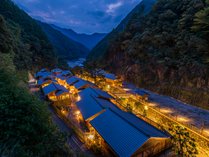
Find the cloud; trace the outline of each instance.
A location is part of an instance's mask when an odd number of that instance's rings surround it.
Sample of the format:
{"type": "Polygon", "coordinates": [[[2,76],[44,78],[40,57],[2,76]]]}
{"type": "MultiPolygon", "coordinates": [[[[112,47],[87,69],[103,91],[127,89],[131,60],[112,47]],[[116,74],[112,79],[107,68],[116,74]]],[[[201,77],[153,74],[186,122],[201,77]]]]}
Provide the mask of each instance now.
{"type": "Polygon", "coordinates": [[[106,13],[114,13],[117,9],[123,5],[123,2],[120,1],[116,3],[109,4],[107,7],[106,13]]]}
{"type": "Polygon", "coordinates": [[[109,32],[120,23],[120,22],[133,8],[142,0],[12,0],[31,16],[36,19],[49,23],[58,25],[58,26],[66,28],[70,28],[80,33],[84,33],[105,32],[105,33],[109,32]]]}

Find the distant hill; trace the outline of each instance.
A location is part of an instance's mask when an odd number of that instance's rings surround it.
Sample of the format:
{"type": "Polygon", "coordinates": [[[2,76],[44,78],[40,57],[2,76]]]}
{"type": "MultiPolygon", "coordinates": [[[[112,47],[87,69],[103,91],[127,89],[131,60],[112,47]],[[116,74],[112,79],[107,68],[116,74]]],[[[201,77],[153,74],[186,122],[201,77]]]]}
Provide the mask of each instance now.
{"type": "Polygon", "coordinates": [[[85,46],[73,40],[72,40],[63,34],[59,31],[55,29],[50,25],[42,22],[38,22],[38,23],[42,28],[43,30],[46,34],[48,38],[54,47],[57,53],[60,56],[64,59],[68,59],[68,60],[80,58],[84,58],[88,55],[89,51],[85,46]]]}
{"type": "Polygon", "coordinates": [[[59,31],[66,36],[71,39],[82,44],[90,50],[96,46],[98,42],[102,40],[106,35],[105,33],[96,33],[88,35],[89,34],[81,34],[77,33],[71,29],[67,29],[61,28],[57,26],[53,25],[51,25],[53,28],[59,31]]]}
{"type": "MultiPolygon", "coordinates": [[[[108,34],[93,48],[87,58],[89,60],[97,59],[102,57],[107,51],[108,47],[109,47],[111,42],[115,40],[120,33],[124,31],[127,25],[132,17],[138,15],[136,14],[141,14],[142,11],[144,13],[142,14],[147,14],[152,8],[156,0],[144,0],[138,4],[125,18],[126,19],[123,19],[119,25],[108,34]]],[[[140,22],[139,20],[138,22],[140,22]]]]}

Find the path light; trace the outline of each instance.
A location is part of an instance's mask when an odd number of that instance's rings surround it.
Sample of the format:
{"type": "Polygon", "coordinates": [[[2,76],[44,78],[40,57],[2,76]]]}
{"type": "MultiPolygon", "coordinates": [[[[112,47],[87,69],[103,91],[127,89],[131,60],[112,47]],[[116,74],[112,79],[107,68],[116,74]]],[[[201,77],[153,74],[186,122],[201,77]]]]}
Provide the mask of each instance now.
{"type": "Polygon", "coordinates": [[[182,116],[177,116],[177,121],[182,122],[188,123],[186,122],[191,122],[192,120],[186,117],[182,116]]]}
{"type": "Polygon", "coordinates": [[[148,110],[148,106],[146,104],[144,107],[144,110],[148,111],[146,110],[148,110]]]}
{"type": "Polygon", "coordinates": [[[80,115],[80,111],[75,111],[75,115],[80,115]]]}
{"type": "Polygon", "coordinates": [[[88,139],[93,140],[94,139],[94,135],[90,134],[89,136],[88,134],[88,139]]]}
{"type": "Polygon", "coordinates": [[[160,112],[167,113],[165,114],[170,114],[174,112],[170,109],[166,108],[160,108],[160,112]]]}
{"type": "Polygon", "coordinates": [[[110,89],[110,85],[107,85],[107,88],[110,89]]]}
{"type": "Polygon", "coordinates": [[[78,94],[77,99],[78,102],[79,100],[80,102],[81,98],[78,94]]]}

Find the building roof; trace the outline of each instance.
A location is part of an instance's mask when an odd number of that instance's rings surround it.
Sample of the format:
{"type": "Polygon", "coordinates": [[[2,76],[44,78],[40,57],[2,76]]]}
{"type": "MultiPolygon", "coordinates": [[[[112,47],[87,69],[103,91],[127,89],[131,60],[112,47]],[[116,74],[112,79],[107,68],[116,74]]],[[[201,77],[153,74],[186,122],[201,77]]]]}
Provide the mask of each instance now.
{"type": "Polygon", "coordinates": [[[55,77],[62,80],[66,80],[67,78],[61,74],[60,74],[55,77]]]}
{"type": "Polygon", "coordinates": [[[136,128],[131,125],[117,114],[113,111],[108,109],[108,110],[99,115],[91,121],[90,122],[90,123],[97,131],[103,138],[119,157],[129,157],[135,153],[149,138],[147,135],[141,132],[136,128]]]}
{"type": "Polygon", "coordinates": [[[68,85],[72,85],[73,84],[79,80],[79,78],[75,76],[71,76],[73,77],[68,78],[66,82],[67,82],[68,85]]]}
{"type": "Polygon", "coordinates": [[[67,75],[71,75],[72,73],[68,70],[63,70],[62,73],[62,75],[66,76],[67,75]]]}
{"type": "Polygon", "coordinates": [[[58,93],[57,96],[62,95],[60,93],[64,94],[62,93],[68,93],[68,91],[65,87],[60,85],[56,83],[52,83],[47,86],[43,88],[44,95],[47,95],[53,92],[57,92],[54,94],[58,93]],[[63,92],[60,92],[61,91],[63,92]]]}
{"type": "Polygon", "coordinates": [[[40,71],[35,74],[36,79],[38,77],[47,78],[45,77],[50,77],[51,75],[51,73],[47,71],[40,71]]]}
{"type": "Polygon", "coordinates": [[[76,89],[79,89],[86,85],[90,85],[87,81],[81,80],[80,80],[73,85],[76,89]]]}
{"type": "Polygon", "coordinates": [[[99,89],[95,89],[95,88],[88,87],[80,92],[79,94],[81,98],[80,101],[76,102],[77,107],[78,107],[82,114],[84,119],[86,120],[98,113],[102,111],[107,108],[112,107],[112,108],[117,107],[109,101],[104,99],[100,98],[101,96],[98,94],[104,94],[103,97],[108,97],[110,96],[105,94],[107,93],[99,93],[100,91],[99,89]]]}
{"type": "Polygon", "coordinates": [[[51,70],[51,72],[56,73],[61,73],[63,71],[59,68],[54,68],[56,69],[51,70]]]}
{"type": "Polygon", "coordinates": [[[105,72],[107,71],[101,70],[99,73],[103,75],[104,75],[104,77],[112,80],[116,80],[117,79],[115,75],[110,73],[105,72]]]}
{"type": "Polygon", "coordinates": [[[56,86],[54,86],[54,83],[53,83],[49,84],[49,85],[44,87],[43,89],[44,95],[47,95],[57,90],[56,86]]]}

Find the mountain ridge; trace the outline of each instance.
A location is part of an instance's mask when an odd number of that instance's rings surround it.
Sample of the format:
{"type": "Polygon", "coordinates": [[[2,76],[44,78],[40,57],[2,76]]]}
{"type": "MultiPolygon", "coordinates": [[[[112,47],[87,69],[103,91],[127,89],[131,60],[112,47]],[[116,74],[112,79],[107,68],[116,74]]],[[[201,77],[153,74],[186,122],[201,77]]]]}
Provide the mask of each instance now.
{"type": "Polygon", "coordinates": [[[54,46],[57,53],[58,54],[64,59],[67,60],[77,59],[80,58],[84,58],[88,55],[89,51],[85,46],[71,39],[64,35],[59,31],[55,29],[49,24],[38,21],[37,21],[40,26],[41,26],[43,30],[46,34],[48,37],[48,38],[52,44],[54,46]]]}
{"type": "Polygon", "coordinates": [[[71,39],[72,40],[73,40],[80,43],[86,47],[90,50],[101,40],[106,36],[106,33],[99,33],[95,32],[97,33],[88,34],[82,33],[78,33],[71,29],[62,28],[52,24],[51,26],[55,29],[59,31],[64,35],[71,39]]]}

